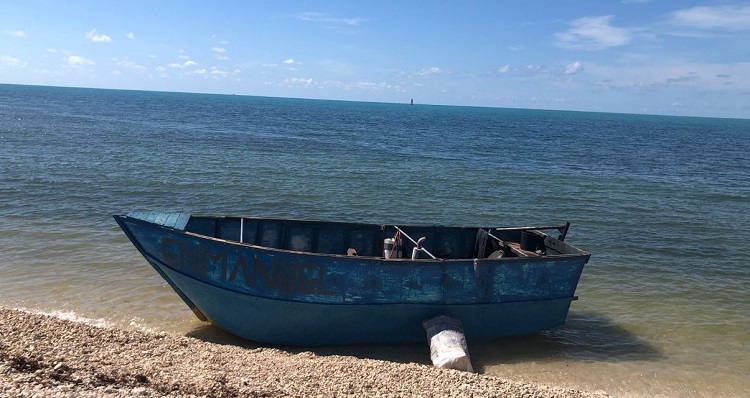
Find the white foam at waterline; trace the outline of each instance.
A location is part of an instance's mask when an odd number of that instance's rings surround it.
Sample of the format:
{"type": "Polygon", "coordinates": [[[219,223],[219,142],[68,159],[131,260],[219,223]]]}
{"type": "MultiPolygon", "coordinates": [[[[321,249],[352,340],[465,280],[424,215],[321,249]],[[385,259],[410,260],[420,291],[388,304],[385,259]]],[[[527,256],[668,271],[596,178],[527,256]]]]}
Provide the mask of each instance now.
{"type": "Polygon", "coordinates": [[[144,319],[137,317],[130,319],[129,326],[137,330],[148,333],[153,334],[164,334],[165,332],[156,328],[146,326],[147,322],[144,319]]]}
{"type": "Polygon", "coordinates": [[[34,310],[22,307],[20,308],[16,308],[17,310],[33,314],[49,316],[64,320],[81,323],[100,328],[111,329],[115,328],[115,325],[108,321],[102,318],[94,319],[81,316],[74,312],[57,310],[51,311],[51,312],[39,310],[34,310]]]}
{"type": "MultiPolygon", "coordinates": [[[[120,326],[103,318],[94,319],[78,315],[74,312],[58,310],[50,311],[36,310],[23,307],[16,307],[12,309],[38,315],[42,315],[49,316],[68,321],[86,324],[87,325],[107,329],[116,329],[121,328],[120,326]]],[[[129,321],[128,326],[135,330],[151,334],[168,334],[168,333],[155,327],[147,326],[147,323],[143,318],[136,317],[129,321]]]]}

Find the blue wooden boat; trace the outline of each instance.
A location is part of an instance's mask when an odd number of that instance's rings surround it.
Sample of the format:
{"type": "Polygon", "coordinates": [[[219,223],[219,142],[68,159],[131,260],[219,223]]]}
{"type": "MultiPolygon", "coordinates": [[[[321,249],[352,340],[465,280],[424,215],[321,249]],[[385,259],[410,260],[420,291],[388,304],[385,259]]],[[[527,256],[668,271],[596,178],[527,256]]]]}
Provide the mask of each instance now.
{"type": "Polygon", "coordinates": [[[461,320],[468,341],[486,340],[534,333],[564,324],[580,275],[591,254],[563,242],[569,226],[498,228],[386,225],[245,217],[204,217],[181,213],[132,213],[113,217],[145,258],[201,320],[208,321],[233,334],[253,341],[289,345],[385,344],[423,342],[426,338],[421,322],[439,315],[447,315],[461,320]],[[544,231],[557,231],[554,237],[544,231]]]}

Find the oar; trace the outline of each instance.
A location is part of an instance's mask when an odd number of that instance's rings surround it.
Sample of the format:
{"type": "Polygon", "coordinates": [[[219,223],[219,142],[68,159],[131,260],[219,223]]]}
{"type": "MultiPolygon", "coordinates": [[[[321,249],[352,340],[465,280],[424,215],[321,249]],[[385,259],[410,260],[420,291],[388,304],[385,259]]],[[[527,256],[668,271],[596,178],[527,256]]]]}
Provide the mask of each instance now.
{"type": "Polygon", "coordinates": [[[488,231],[486,231],[490,237],[491,237],[497,241],[504,249],[508,247],[507,243],[504,241],[495,236],[488,231]]]}
{"type": "Polygon", "coordinates": [[[421,243],[424,239],[425,238],[420,238],[420,242],[418,242],[413,239],[407,234],[397,226],[394,225],[394,228],[406,237],[413,243],[414,243],[416,247],[423,251],[427,254],[433,259],[437,259],[437,257],[436,257],[429,252],[426,248],[422,247],[421,248],[421,243]]]}

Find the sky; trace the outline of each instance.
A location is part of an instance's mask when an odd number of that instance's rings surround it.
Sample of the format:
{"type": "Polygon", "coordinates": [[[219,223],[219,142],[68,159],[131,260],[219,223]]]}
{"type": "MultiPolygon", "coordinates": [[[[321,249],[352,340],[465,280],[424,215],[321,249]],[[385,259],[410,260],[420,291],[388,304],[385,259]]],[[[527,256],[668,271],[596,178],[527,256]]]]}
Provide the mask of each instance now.
{"type": "Polygon", "coordinates": [[[465,1],[423,0],[218,1],[0,0],[0,83],[228,94],[399,103],[431,104],[738,118],[750,119],[750,1],[634,0],[501,0],[465,1]]]}

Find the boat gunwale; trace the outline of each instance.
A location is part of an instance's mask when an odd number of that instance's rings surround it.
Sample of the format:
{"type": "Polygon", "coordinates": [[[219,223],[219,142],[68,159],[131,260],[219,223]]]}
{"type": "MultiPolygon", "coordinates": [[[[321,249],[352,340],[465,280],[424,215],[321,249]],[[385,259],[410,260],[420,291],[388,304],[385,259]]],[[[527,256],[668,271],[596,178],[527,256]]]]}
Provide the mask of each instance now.
{"type": "Polygon", "coordinates": [[[359,258],[371,260],[378,260],[388,262],[404,262],[435,263],[477,261],[488,262],[529,261],[541,261],[552,258],[556,259],[561,258],[575,258],[585,256],[590,256],[590,253],[571,245],[567,245],[581,251],[578,253],[558,254],[530,257],[502,257],[493,259],[472,257],[452,259],[438,258],[434,259],[430,258],[410,259],[412,258],[396,258],[386,259],[381,256],[370,256],[364,255],[350,256],[345,254],[323,253],[289,250],[291,249],[276,248],[231,240],[224,239],[187,231],[182,231],[168,227],[164,227],[186,235],[192,236],[209,240],[216,241],[235,246],[249,247],[253,249],[287,253],[301,255],[342,258],[359,258]]]}
{"type": "MultiPolygon", "coordinates": [[[[544,261],[551,259],[575,258],[591,256],[589,252],[560,240],[560,242],[579,252],[577,253],[566,253],[529,257],[519,257],[481,258],[472,257],[448,259],[444,258],[422,258],[418,259],[404,258],[394,258],[386,259],[381,256],[373,256],[363,255],[351,256],[344,254],[311,252],[272,247],[211,236],[199,233],[162,225],[126,215],[118,215],[118,217],[127,218],[137,222],[172,231],[181,234],[218,242],[233,246],[252,248],[258,250],[308,256],[323,257],[345,258],[349,259],[356,258],[392,263],[431,263],[464,262],[468,261],[491,262],[544,261]]],[[[359,223],[352,223],[335,221],[306,220],[256,217],[210,216],[195,216],[196,218],[213,219],[228,219],[232,218],[264,221],[313,223],[368,226],[369,227],[376,226],[383,228],[391,224],[359,223]]],[[[520,231],[531,227],[485,227],[430,225],[408,225],[409,228],[437,229],[442,228],[477,229],[481,228],[493,230],[497,228],[516,229],[520,231]]],[[[544,232],[538,232],[552,239],[559,240],[544,232]]]]}

